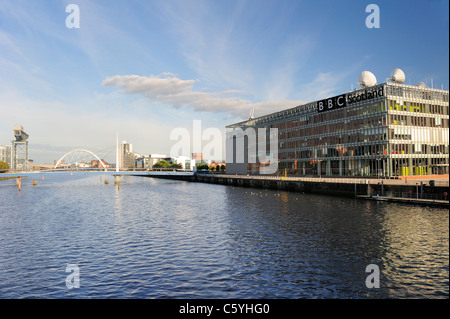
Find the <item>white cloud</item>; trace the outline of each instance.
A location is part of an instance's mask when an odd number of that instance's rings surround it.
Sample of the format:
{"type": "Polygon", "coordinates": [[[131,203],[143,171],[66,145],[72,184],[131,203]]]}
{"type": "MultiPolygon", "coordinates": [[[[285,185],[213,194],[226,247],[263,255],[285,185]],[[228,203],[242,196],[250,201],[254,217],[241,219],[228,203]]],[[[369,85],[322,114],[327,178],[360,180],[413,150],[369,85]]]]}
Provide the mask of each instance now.
{"type": "Polygon", "coordinates": [[[255,109],[256,113],[261,115],[305,103],[302,101],[291,101],[287,100],[253,103],[251,101],[236,97],[229,96],[234,93],[243,93],[242,91],[236,90],[221,92],[206,92],[194,90],[194,84],[198,82],[197,80],[183,80],[170,75],[165,74],[158,76],[151,75],[147,77],[135,75],[126,75],[122,76],[118,75],[106,78],[102,84],[105,86],[113,86],[123,88],[127,94],[142,94],[154,102],[168,104],[175,108],[180,108],[184,107],[189,108],[195,111],[200,111],[216,113],[229,113],[230,115],[244,117],[248,116],[251,109],[255,109]]]}

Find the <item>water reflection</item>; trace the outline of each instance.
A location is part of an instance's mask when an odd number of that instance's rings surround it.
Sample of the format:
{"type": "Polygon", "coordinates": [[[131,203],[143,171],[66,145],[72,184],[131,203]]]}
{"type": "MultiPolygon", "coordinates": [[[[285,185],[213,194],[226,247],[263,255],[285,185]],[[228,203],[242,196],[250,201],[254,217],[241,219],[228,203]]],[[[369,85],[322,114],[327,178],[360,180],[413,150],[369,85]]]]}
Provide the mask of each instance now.
{"type": "MultiPolygon", "coordinates": [[[[448,280],[445,279],[448,274],[448,213],[442,210],[384,204],[293,193],[282,193],[241,189],[235,190],[227,198],[233,202],[230,206],[239,206],[230,225],[229,236],[233,239],[230,246],[234,260],[248,270],[250,279],[253,271],[252,265],[262,267],[269,281],[283,281],[277,276],[288,273],[298,283],[303,282],[305,286],[294,286],[299,290],[287,292],[297,297],[316,297],[322,293],[324,297],[354,297],[356,291],[358,296],[379,297],[419,297],[442,296],[448,293],[448,280]],[[378,264],[382,272],[382,281],[385,285],[383,289],[375,290],[368,290],[363,283],[366,277],[365,268],[369,264],[378,264]],[[240,197],[238,193],[248,196],[248,200],[236,200],[235,196],[240,197]],[[416,288],[410,289],[410,277],[415,280],[416,288]],[[429,252],[416,248],[418,243],[424,246],[429,252]],[[426,286],[433,286],[435,291],[427,291],[426,286]],[[431,273],[433,278],[428,278],[427,272],[431,273]],[[438,253],[443,258],[435,258],[438,253]],[[405,267],[409,267],[407,272],[405,277],[405,267]],[[439,248],[434,244],[439,241],[439,248]],[[411,236],[418,241],[411,240],[411,236]],[[400,252],[398,246],[403,247],[400,252]]],[[[261,294],[269,295],[260,287],[261,294]]],[[[293,288],[288,281],[287,289],[293,288]]]]}
{"type": "Polygon", "coordinates": [[[449,248],[448,215],[437,209],[412,207],[407,210],[399,208],[386,210],[383,226],[386,234],[383,246],[385,253],[383,259],[385,277],[390,291],[395,290],[395,294],[404,297],[421,297],[448,296],[448,279],[449,261],[448,256],[449,248]],[[447,290],[435,289],[437,287],[447,285],[447,290]]]}

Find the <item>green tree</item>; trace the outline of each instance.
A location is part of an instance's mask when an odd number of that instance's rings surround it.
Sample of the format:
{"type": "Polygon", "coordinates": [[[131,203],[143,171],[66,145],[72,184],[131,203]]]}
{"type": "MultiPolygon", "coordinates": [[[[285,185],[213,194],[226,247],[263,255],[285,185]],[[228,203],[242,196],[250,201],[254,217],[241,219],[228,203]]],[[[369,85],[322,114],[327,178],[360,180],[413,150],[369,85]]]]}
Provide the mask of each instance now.
{"type": "Polygon", "coordinates": [[[162,160],[158,162],[153,165],[153,168],[168,168],[170,164],[165,160],[162,160]]]}
{"type": "Polygon", "coordinates": [[[182,168],[182,164],[172,163],[168,162],[165,160],[160,160],[160,161],[154,164],[153,167],[154,168],[165,168],[180,169],[182,168]]]}
{"type": "Polygon", "coordinates": [[[7,162],[0,161],[0,172],[3,172],[9,169],[9,164],[5,163],[7,162]]]}
{"type": "Polygon", "coordinates": [[[181,164],[173,163],[171,165],[170,163],[170,168],[179,169],[183,168],[182,167],[182,164],[180,163],[181,164]]]}
{"type": "Polygon", "coordinates": [[[208,164],[204,163],[198,163],[197,165],[196,163],[197,169],[198,170],[209,170],[209,168],[208,164]]]}

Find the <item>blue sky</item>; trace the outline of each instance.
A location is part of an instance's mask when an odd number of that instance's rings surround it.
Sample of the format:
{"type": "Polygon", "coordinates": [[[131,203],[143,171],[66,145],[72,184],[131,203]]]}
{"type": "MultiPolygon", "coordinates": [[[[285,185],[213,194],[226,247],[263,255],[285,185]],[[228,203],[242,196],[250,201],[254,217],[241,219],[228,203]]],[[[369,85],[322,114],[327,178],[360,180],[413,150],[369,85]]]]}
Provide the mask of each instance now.
{"type": "MultiPolygon", "coordinates": [[[[202,128],[216,127],[224,131],[226,125],[245,119],[252,110],[258,116],[341,93],[357,86],[358,73],[365,70],[373,72],[379,83],[384,82],[394,68],[400,67],[406,74],[406,84],[416,84],[422,80],[429,86],[449,88],[449,1],[384,1],[330,0],[309,1],[291,0],[253,0],[243,1],[183,0],[123,1],[75,0],[67,1],[45,0],[23,1],[0,0],[0,144],[9,144],[13,136],[13,126],[20,123],[30,135],[30,156],[37,163],[50,163],[72,149],[81,147],[95,152],[114,147],[117,130],[121,139],[132,143],[139,154],[161,153],[168,154],[175,141],[169,139],[171,131],[176,128],[192,129],[192,120],[202,120],[202,128]],[[380,11],[380,28],[367,29],[365,8],[370,3],[378,4],[380,11]],[[68,14],[65,9],[71,3],[78,5],[80,12],[80,28],[67,29],[65,22],[68,14]]],[[[111,154],[106,160],[115,161],[111,154]]]]}

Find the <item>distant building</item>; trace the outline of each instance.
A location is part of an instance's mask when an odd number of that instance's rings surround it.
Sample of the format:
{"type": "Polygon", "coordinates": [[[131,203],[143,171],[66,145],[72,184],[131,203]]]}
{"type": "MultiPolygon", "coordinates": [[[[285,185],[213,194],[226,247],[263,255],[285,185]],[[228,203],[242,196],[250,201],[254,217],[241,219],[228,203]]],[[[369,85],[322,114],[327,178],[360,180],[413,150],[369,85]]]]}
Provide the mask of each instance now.
{"type": "Polygon", "coordinates": [[[203,153],[192,153],[192,160],[197,160],[202,161],[203,159],[203,153]]]}
{"type": "Polygon", "coordinates": [[[36,171],[37,170],[50,170],[54,168],[54,165],[48,164],[41,164],[37,165],[34,165],[33,164],[32,169],[36,171]]]}
{"type": "Polygon", "coordinates": [[[11,145],[3,145],[1,146],[0,147],[0,161],[2,161],[6,163],[11,167],[11,155],[12,149],[11,145]]]}
{"type": "Polygon", "coordinates": [[[176,158],[173,158],[173,162],[177,164],[181,164],[182,165],[182,169],[187,170],[192,170],[194,169],[195,161],[185,156],[180,156],[176,158]]]}
{"type": "Polygon", "coordinates": [[[26,133],[21,125],[14,125],[14,134],[15,140],[12,141],[11,162],[10,168],[14,170],[28,170],[28,141],[29,135],[26,133]]]}
{"type": "Polygon", "coordinates": [[[193,166],[195,165],[195,161],[189,158],[184,156],[174,157],[169,157],[163,154],[151,154],[148,156],[143,156],[136,158],[135,163],[135,167],[148,170],[152,169],[155,164],[163,160],[169,163],[176,164],[181,164],[182,169],[189,170],[193,170],[193,166]]]}
{"type": "Polygon", "coordinates": [[[173,158],[166,156],[168,155],[162,154],[151,154],[147,156],[141,156],[135,159],[135,167],[138,168],[149,169],[147,170],[152,169],[154,165],[160,161],[164,160],[168,162],[169,163],[176,163],[173,158]]]}
{"type": "Polygon", "coordinates": [[[59,162],[58,168],[66,166],[64,165],[66,164],[64,159],[61,160],[60,161],[58,160],[54,160],[54,163],[53,167],[59,162]]]}
{"type": "Polygon", "coordinates": [[[151,154],[148,156],[141,156],[136,158],[135,161],[135,166],[136,168],[147,169],[152,169],[153,165],[158,162],[162,160],[166,160],[168,159],[166,155],[160,154],[151,154]]]}
{"type": "Polygon", "coordinates": [[[73,164],[71,164],[72,169],[73,168],[80,169],[90,168],[90,164],[85,162],[84,160],[81,160],[81,162],[77,162],[73,164]]]}
{"type": "Polygon", "coordinates": [[[135,161],[136,157],[134,153],[132,151],[132,144],[130,144],[125,141],[123,141],[119,146],[119,169],[123,169],[134,168],[135,166],[135,161]]]}
{"type": "Polygon", "coordinates": [[[92,160],[90,165],[92,169],[93,168],[109,168],[110,166],[110,164],[105,161],[106,160],[101,159],[101,162],[104,164],[102,165],[99,160],[95,159],[93,160],[92,160]]]}
{"type": "Polygon", "coordinates": [[[226,163],[225,162],[221,163],[217,163],[213,162],[209,165],[212,169],[216,169],[217,165],[220,169],[220,167],[225,166],[226,166],[226,163]]]}
{"type": "Polygon", "coordinates": [[[146,167],[144,168],[151,169],[153,168],[153,165],[162,160],[166,160],[166,161],[170,162],[170,157],[165,156],[167,155],[159,154],[151,154],[146,158],[147,160],[146,167]]]}

